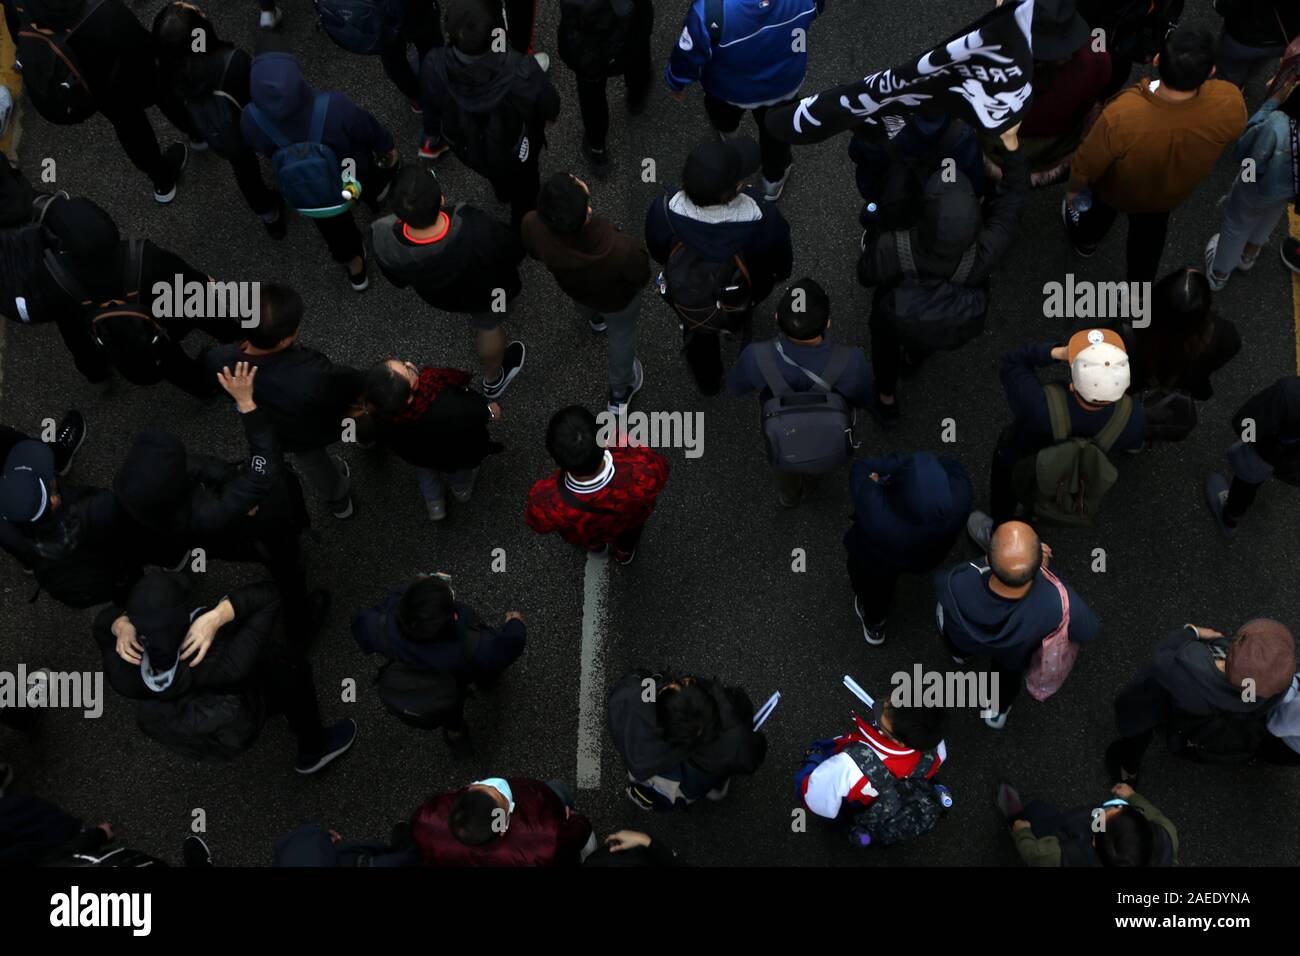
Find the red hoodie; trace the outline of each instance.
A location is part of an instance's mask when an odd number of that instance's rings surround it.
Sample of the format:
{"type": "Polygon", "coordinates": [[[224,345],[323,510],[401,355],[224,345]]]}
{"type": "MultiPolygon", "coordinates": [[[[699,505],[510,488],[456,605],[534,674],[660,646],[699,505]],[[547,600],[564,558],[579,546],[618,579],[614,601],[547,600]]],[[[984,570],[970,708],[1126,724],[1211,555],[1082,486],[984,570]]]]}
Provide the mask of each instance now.
{"type": "Polygon", "coordinates": [[[530,491],[525,516],[528,526],[542,535],[555,531],[569,543],[591,550],[598,550],[611,543],[621,534],[641,526],[648,519],[667,480],[670,467],[666,456],[645,447],[617,446],[607,449],[613,460],[614,473],[600,488],[587,493],[571,492],[562,495],[559,484],[567,479],[561,469],[535,483],[530,491]],[[584,510],[572,504],[575,500],[594,510],[584,510]]]}

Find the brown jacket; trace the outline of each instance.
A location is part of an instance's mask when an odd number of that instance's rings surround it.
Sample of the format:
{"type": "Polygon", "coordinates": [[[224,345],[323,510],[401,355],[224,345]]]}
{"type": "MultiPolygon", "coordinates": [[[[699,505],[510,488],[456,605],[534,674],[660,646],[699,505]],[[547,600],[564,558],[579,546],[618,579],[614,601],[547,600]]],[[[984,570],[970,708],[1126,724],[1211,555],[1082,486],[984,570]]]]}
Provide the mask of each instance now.
{"type": "Polygon", "coordinates": [[[640,294],[650,277],[649,253],[643,241],[618,229],[603,217],[595,216],[578,233],[571,235],[557,234],[541,221],[536,212],[529,212],[522,221],[522,241],[529,254],[540,260],[555,277],[561,289],[578,304],[605,314],[623,311],[640,294]]]}

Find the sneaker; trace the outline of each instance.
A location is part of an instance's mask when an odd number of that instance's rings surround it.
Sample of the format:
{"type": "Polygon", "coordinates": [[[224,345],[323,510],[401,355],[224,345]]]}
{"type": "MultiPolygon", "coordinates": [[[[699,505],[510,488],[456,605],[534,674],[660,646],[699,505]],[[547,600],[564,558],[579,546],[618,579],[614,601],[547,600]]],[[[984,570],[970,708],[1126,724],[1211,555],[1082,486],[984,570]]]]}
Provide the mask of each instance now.
{"type": "Polygon", "coordinates": [[[606,319],[597,312],[596,317],[588,319],[589,327],[593,333],[605,333],[608,329],[608,325],[606,319]]]}
{"type": "Polygon", "coordinates": [[[417,99],[409,100],[411,111],[417,115],[422,115],[423,111],[421,101],[417,99]]]}
{"type": "Polygon", "coordinates": [[[277,7],[274,7],[270,10],[263,10],[260,15],[259,20],[259,27],[263,30],[273,30],[279,27],[283,19],[281,10],[277,7]]]}
{"type": "Polygon", "coordinates": [[[365,291],[369,288],[368,271],[368,260],[363,257],[363,265],[360,273],[354,274],[345,267],[350,285],[353,291],[360,293],[365,291]]]}
{"type": "Polygon", "coordinates": [[[639,359],[634,358],[633,368],[634,380],[631,386],[627,386],[619,394],[611,389],[608,393],[607,409],[614,416],[618,415],[620,407],[630,404],[635,395],[642,389],[645,379],[643,366],[639,359]]]}
{"type": "Polygon", "coordinates": [[[74,458],[87,437],[88,429],[83,415],[77,409],[71,409],[65,413],[60,423],[53,443],[54,459],[56,474],[60,477],[67,475],[71,468],[74,458]]]}
{"type": "Polygon", "coordinates": [[[1129,769],[1122,766],[1120,754],[1121,741],[1115,740],[1107,748],[1104,758],[1108,776],[1113,783],[1125,783],[1138,790],[1139,769],[1129,769]]]}
{"type": "Polygon", "coordinates": [[[349,491],[342,503],[331,508],[331,512],[335,518],[342,520],[352,517],[355,511],[350,489],[350,468],[345,459],[335,458],[345,479],[349,479],[349,491]]]}
{"type": "Polygon", "coordinates": [[[1213,472],[1205,480],[1204,488],[1206,503],[1222,535],[1230,539],[1235,537],[1238,529],[1236,525],[1230,525],[1226,522],[1225,513],[1226,504],[1229,496],[1229,484],[1226,476],[1219,472],[1213,472]]]}
{"type": "Polygon", "coordinates": [[[1205,266],[1205,275],[1212,290],[1217,292],[1222,290],[1226,285],[1230,276],[1217,273],[1213,270],[1213,265],[1217,251],[1217,247],[1219,239],[1219,234],[1214,234],[1207,242],[1204,250],[1205,266]]]}
{"type": "Polygon", "coordinates": [[[729,792],[730,784],[730,778],[728,778],[721,787],[712,789],[705,794],[705,798],[713,802],[719,802],[726,798],[729,792]]]}
{"type": "Polygon", "coordinates": [[[1080,244],[1074,240],[1070,231],[1072,227],[1077,227],[1080,217],[1069,205],[1067,200],[1063,195],[1061,205],[1061,217],[1063,226],[1066,231],[1067,238],[1076,253],[1083,258],[1089,258],[1096,254],[1098,244],[1080,244]]]}
{"type": "Polygon", "coordinates": [[[603,175],[608,171],[610,163],[608,148],[594,149],[584,135],[581,145],[581,152],[583,156],[592,166],[597,175],[603,175]]]}
{"type": "Polygon", "coordinates": [[[442,734],[444,740],[451,752],[452,759],[458,761],[467,759],[475,755],[475,749],[470,738],[468,730],[453,732],[444,728],[442,734]]]}
{"type": "Polygon", "coordinates": [[[347,751],[354,743],[358,728],[354,720],[347,718],[335,723],[324,729],[322,750],[318,753],[306,754],[300,751],[295,762],[295,771],[304,775],[316,773],[347,751]]]}
{"type": "Polygon", "coordinates": [[[458,489],[453,487],[451,490],[454,498],[458,503],[466,503],[470,501],[473,493],[474,485],[477,475],[477,468],[472,471],[468,483],[462,488],[458,489]]]}
{"type": "Polygon", "coordinates": [[[983,552],[988,553],[990,548],[993,529],[993,520],[988,514],[978,510],[972,512],[968,519],[966,528],[970,537],[983,552]]]}
{"type": "Polygon", "coordinates": [[[639,785],[630,785],[625,790],[625,794],[632,803],[640,809],[647,811],[653,811],[655,808],[655,803],[653,799],[645,793],[643,788],[639,785]]]}
{"type": "Polygon", "coordinates": [[[632,563],[636,554],[636,548],[629,551],[623,551],[616,549],[610,549],[615,560],[621,565],[626,566],[632,563]]]}
{"type": "Polygon", "coordinates": [[[213,867],[211,852],[205,841],[197,835],[190,835],[183,841],[182,850],[182,859],[185,867],[213,867]]]}
{"type": "Polygon", "coordinates": [[[489,383],[484,380],[482,388],[484,396],[490,400],[496,400],[501,397],[523,368],[526,356],[526,348],[523,342],[516,340],[508,343],[502,360],[502,374],[495,382],[489,383]]]}
{"type": "Polygon", "coordinates": [[[1247,256],[1244,250],[1237,267],[1237,271],[1248,272],[1254,267],[1258,260],[1260,253],[1258,250],[1253,256],[1247,256]]]}
{"type": "Polygon", "coordinates": [[[866,409],[879,426],[886,430],[892,430],[897,427],[901,418],[901,412],[897,395],[894,402],[890,404],[885,404],[880,401],[878,395],[873,395],[871,400],[866,409]]]}
{"type": "Polygon", "coordinates": [[[998,786],[995,798],[996,805],[1005,819],[1010,820],[1018,816],[1023,809],[1023,802],[1015,788],[1005,781],[1001,781],[998,786]]]}
{"type": "Polygon", "coordinates": [[[859,599],[855,596],[854,610],[862,626],[865,642],[873,646],[883,645],[885,639],[884,621],[874,626],[868,626],[859,599]]]}
{"type": "Polygon", "coordinates": [[[262,218],[263,225],[269,237],[275,240],[281,240],[285,238],[287,234],[287,224],[288,218],[284,211],[283,204],[276,211],[274,218],[270,219],[262,218]]]}
{"type": "Polygon", "coordinates": [[[1300,274],[1300,242],[1290,237],[1284,237],[1280,249],[1280,254],[1284,265],[1294,273],[1300,274]]]}
{"type": "Polygon", "coordinates": [[[209,145],[203,139],[198,139],[190,138],[187,145],[190,152],[195,153],[202,153],[209,150],[209,145]]]}
{"type": "Polygon", "coordinates": [[[550,65],[550,58],[548,54],[544,52],[535,52],[533,57],[543,72],[548,72],[550,65]]]}
{"type": "Polygon", "coordinates": [[[168,204],[175,198],[177,183],[188,162],[188,150],[185,144],[180,142],[169,145],[162,155],[169,170],[168,177],[162,185],[155,183],[154,190],[154,199],[161,204],[168,204]]]}
{"type": "Polygon", "coordinates": [[[445,498],[437,498],[439,499],[426,501],[426,507],[429,519],[436,522],[445,519],[447,511],[445,498]]]}
{"type": "Polygon", "coordinates": [[[1011,709],[1009,706],[1006,710],[999,713],[994,716],[983,718],[986,725],[992,729],[1001,731],[1005,726],[1011,709]]]}
{"type": "Polygon", "coordinates": [[[419,158],[423,160],[434,160],[445,154],[450,148],[446,142],[435,142],[434,137],[424,137],[418,153],[419,158]]]}
{"type": "Polygon", "coordinates": [[[762,182],[762,188],[764,201],[775,202],[779,200],[782,194],[792,168],[792,163],[785,171],[779,180],[774,183],[763,177],[762,182]]]}
{"type": "Polygon", "coordinates": [[[798,505],[802,497],[803,484],[801,478],[796,486],[796,490],[792,493],[782,488],[778,488],[778,500],[781,506],[785,508],[793,508],[798,505]]]}

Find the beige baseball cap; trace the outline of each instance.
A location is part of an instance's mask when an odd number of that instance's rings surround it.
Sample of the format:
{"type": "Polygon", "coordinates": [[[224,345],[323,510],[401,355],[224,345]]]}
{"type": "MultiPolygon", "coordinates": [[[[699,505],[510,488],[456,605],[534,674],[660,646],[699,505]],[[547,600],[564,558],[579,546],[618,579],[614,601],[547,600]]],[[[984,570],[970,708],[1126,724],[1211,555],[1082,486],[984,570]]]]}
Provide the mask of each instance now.
{"type": "Polygon", "coordinates": [[[1117,401],[1124,395],[1130,384],[1130,372],[1129,361],[1123,341],[1113,330],[1093,328],[1077,332],[1070,338],[1067,349],[1073,385],[1076,393],[1085,401],[1093,403],[1109,403],[1117,401]]]}

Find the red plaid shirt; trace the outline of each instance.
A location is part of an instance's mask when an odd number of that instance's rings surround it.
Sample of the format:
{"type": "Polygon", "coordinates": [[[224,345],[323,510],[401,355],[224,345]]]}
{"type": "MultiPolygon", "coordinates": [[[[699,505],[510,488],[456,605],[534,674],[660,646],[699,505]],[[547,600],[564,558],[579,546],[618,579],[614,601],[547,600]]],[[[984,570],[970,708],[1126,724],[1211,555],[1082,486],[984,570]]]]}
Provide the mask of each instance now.
{"type": "Polygon", "coordinates": [[[536,482],[530,490],[525,516],[526,524],[540,534],[556,532],[567,542],[589,550],[598,550],[611,543],[621,534],[640,526],[648,519],[667,480],[670,466],[666,456],[645,447],[613,447],[608,450],[613,458],[615,473],[605,486],[592,493],[572,495],[585,503],[608,511],[590,512],[577,509],[561,496],[557,483],[565,478],[560,470],[536,482]]]}

